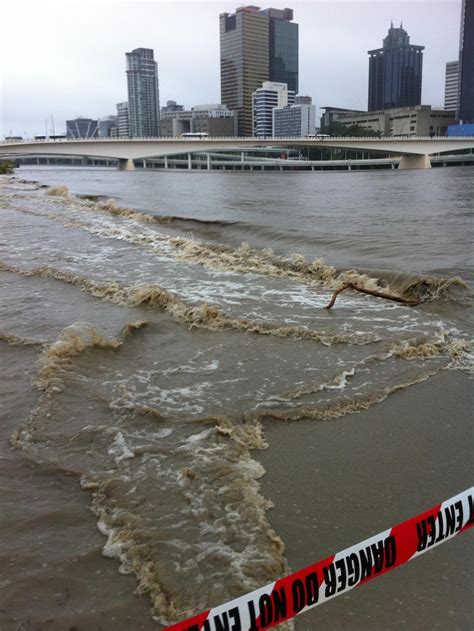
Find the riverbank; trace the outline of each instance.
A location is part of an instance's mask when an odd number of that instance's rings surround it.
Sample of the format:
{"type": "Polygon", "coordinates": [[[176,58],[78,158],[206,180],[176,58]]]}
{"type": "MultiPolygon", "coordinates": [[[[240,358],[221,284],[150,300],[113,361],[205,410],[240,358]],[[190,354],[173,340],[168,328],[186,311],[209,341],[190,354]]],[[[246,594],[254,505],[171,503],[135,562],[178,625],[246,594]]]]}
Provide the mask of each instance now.
{"type": "MultiPolygon", "coordinates": [[[[276,505],[268,514],[270,522],[286,544],[286,554],[292,570],[297,570],[399,523],[472,485],[472,420],[473,398],[472,381],[462,374],[445,371],[422,383],[394,394],[381,404],[361,413],[344,417],[335,422],[317,423],[313,421],[267,424],[264,431],[270,448],[256,455],[267,471],[261,482],[261,493],[276,505]]],[[[474,548],[472,533],[467,533],[385,576],[300,616],[296,623],[296,631],[312,631],[317,628],[356,631],[440,629],[470,629],[474,613],[472,602],[473,569],[471,561],[474,548]]]]}

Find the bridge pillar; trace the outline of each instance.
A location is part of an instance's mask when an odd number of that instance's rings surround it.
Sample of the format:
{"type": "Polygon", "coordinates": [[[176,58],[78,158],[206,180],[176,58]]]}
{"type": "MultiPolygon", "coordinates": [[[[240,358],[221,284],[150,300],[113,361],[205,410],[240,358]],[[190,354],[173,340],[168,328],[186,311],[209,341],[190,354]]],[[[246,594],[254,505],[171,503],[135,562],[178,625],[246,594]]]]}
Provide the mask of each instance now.
{"type": "Polygon", "coordinates": [[[168,169],[168,156],[164,156],[164,168],[167,169],[168,169]]]}
{"type": "Polygon", "coordinates": [[[399,165],[398,169],[424,169],[431,168],[431,163],[430,158],[428,154],[422,155],[408,155],[402,156],[399,165]]]}
{"type": "Polygon", "coordinates": [[[187,154],[188,162],[188,170],[191,170],[192,168],[192,162],[191,153],[189,153],[187,154]]]}
{"type": "Polygon", "coordinates": [[[118,169],[121,171],[131,171],[135,170],[135,166],[133,160],[131,159],[119,159],[118,164],[118,169]]]}
{"type": "Polygon", "coordinates": [[[209,152],[207,155],[207,170],[211,170],[211,158],[209,152]]]}

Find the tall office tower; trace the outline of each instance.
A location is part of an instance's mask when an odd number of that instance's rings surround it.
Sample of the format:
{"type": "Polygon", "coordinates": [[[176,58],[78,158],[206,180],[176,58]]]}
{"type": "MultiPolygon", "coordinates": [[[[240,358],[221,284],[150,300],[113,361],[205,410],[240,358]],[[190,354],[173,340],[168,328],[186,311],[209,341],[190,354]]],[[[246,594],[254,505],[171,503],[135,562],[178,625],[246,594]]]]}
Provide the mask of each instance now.
{"type": "Polygon", "coordinates": [[[459,119],[466,123],[474,123],[474,4],[473,0],[463,0],[462,4],[461,17],[460,48],[459,65],[460,74],[459,119]]]}
{"type": "Polygon", "coordinates": [[[446,62],[445,85],[444,110],[459,111],[459,61],[446,62]]]}
{"type": "Polygon", "coordinates": [[[220,14],[220,53],[221,75],[221,102],[226,105],[229,109],[237,112],[237,127],[239,136],[252,136],[252,93],[265,81],[269,79],[269,59],[268,55],[269,41],[269,21],[267,16],[262,14],[257,7],[241,7],[233,14],[220,14]]]}
{"type": "Polygon", "coordinates": [[[252,95],[253,103],[253,135],[256,137],[271,137],[273,129],[272,123],[273,119],[273,109],[277,107],[285,107],[294,103],[295,95],[293,91],[289,91],[286,84],[273,82],[263,82],[262,87],[256,90],[252,95]]]}
{"type": "Polygon", "coordinates": [[[298,93],[298,24],[293,22],[293,10],[288,8],[282,10],[270,8],[261,12],[269,17],[269,80],[273,82],[278,82],[287,84],[289,90],[298,93]]]}
{"type": "Polygon", "coordinates": [[[392,23],[387,35],[384,39],[382,48],[368,51],[369,56],[369,76],[368,107],[369,111],[381,110],[406,106],[412,106],[421,104],[422,68],[424,46],[411,45],[409,36],[401,24],[399,28],[394,28],[392,23]]]}
{"type": "Polygon", "coordinates": [[[153,49],[138,48],[126,54],[129,113],[129,132],[131,137],[159,137],[159,96],[157,64],[154,60],[153,49]]]}
{"type": "Polygon", "coordinates": [[[129,109],[128,102],[122,102],[116,104],[117,110],[117,134],[119,138],[127,138],[130,136],[129,129],[129,109]]]}
{"type": "Polygon", "coordinates": [[[252,95],[265,81],[272,80],[289,84],[290,89],[296,92],[298,84],[298,25],[291,23],[294,12],[290,9],[279,10],[273,9],[262,10],[254,6],[239,7],[234,14],[224,13],[220,15],[221,102],[230,109],[237,112],[237,120],[238,136],[248,136],[252,135],[252,95]]]}

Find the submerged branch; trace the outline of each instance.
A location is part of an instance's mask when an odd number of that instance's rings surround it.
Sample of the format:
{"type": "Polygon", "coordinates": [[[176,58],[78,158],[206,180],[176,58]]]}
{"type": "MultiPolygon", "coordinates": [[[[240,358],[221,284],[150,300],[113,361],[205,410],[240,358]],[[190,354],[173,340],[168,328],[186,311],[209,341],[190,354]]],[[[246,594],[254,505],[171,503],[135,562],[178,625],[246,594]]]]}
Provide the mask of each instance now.
{"type": "Polygon", "coordinates": [[[373,296],[378,297],[397,302],[411,306],[415,306],[421,303],[417,301],[406,299],[401,297],[383,293],[373,290],[365,289],[357,286],[351,283],[347,283],[333,293],[330,303],[324,308],[331,309],[335,303],[337,296],[342,292],[347,289],[351,289],[373,296]]]}

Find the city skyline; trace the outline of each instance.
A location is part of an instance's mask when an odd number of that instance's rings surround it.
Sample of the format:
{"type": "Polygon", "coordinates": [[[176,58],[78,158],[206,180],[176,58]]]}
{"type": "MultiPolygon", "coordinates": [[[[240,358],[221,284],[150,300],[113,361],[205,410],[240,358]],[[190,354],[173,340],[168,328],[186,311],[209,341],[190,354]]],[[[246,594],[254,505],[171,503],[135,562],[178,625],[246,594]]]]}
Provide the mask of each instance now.
{"type": "MultiPolygon", "coordinates": [[[[172,99],[189,106],[220,101],[219,40],[219,13],[235,12],[238,2],[217,2],[149,3],[85,3],[95,10],[95,21],[75,22],[80,38],[71,40],[71,23],[64,11],[49,3],[34,6],[20,17],[18,7],[9,6],[6,12],[12,23],[21,23],[25,42],[18,55],[10,56],[15,28],[3,40],[3,59],[8,61],[3,69],[0,111],[0,135],[44,133],[46,116],[49,132],[53,115],[56,131],[63,131],[66,120],[78,115],[93,118],[115,114],[115,104],[127,99],[123,52],[139,47],[153,48],[160,70],[160,94],[163,102],[172,99]]],[[[300,50],[299,93],[311,95],[317,106],[331,105],[366,110],[368,78],[367,50],[374,48],[386,33],[391,21],[403,22],[413,41],[425,46],[422,103],[443,106],[445,63],[456,58],[459,44],[460,0],[448,0],[429,2],[281,2],[277,1],[258,6],[293,9],[295,22],[300,25],[300,50]]],[[[61,4],[78,7],[77,2],[61,4]]]]}

